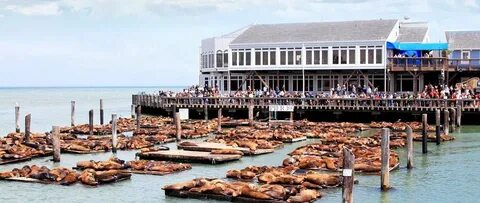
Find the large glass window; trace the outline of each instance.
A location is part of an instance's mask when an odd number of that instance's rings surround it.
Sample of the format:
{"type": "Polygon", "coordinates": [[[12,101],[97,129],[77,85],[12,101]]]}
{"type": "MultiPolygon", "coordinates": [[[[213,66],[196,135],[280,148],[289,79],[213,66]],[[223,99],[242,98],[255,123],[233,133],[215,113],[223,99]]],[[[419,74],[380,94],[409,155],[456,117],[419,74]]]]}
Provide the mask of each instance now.
{"type": "Polygon", "coordinates": [[[224,60],[223,58],[224,67],[228,67],[228,52],[226,49],[224,52],[224,60]]]}
{"type": "Polygon", "coordinates": [[[349,64],[355,64],[355,49],[349,49],[349,64]]]}
{"type": "Polygon", "coordinates": [[[261,65],[261,52],[260,51],[256,51],[255,54],[255,65],[261,65]]]}
{"type": "Polygon", "coordinates": [[[328,64],[328,48],[326,47],[324,48],[322,48],[322,53],[321,51],[322,55],[322,64],[328,64]]]}
{"type": "Polygon", "coordinates": [[[240,52],[239,53],[239,65],[242,66],[244,65],[244,52],[242,51],[240,52]]]}
{"type": "Polygon", "coordinates": [[[280,65],[286,65],[286,50],[284,49],[283,48],[280,52],[280,65]]]}
{"type": "Polygon", "coordinates": [[[238,65],[237,62],[237,51],[233,51],[232,54],[232,64],[233,66],[237,66],[238,65]]]}
{"type": "Polygon", "coordinates": [[[373,46],[369,46],[368,49],[368,53],[367,51],[368,55],[368,62],[366,63],[370,64],[373,64],[374,62],[374,50],[373,48],[372,50],[373,46]]]}
{"type": "Polygon", "coordinates": [[[333,58],[333,64],[339,64],[340,60],[339,62],[339,51],[337,47],[336,49],[334,48],[332,52],[332,58],[333,56],[332,60],[333,58]]]}
{"type": "Polygon", "coordinates": [[[376,64],[382,64],[383,60],[382,62],[383,59],[382,56],[383,58],[382,50],[381,48],[377,48],[376,51],[376,64]]]}
{"type": "Polygon", "coordinates": [[[276,52],[274,49],[270,51],[270,65],[276,65],[276,52]]]}
{"type": "Polygon", "coordinates": [[[341,52],[340,56],[341,60],[341,64],[347,64],[347,50],[342,49],[341,52]]]}
{"type": "Polygon", "coordinates": [[[268,51],[262,51],[262,57],[263,55],[262,61],[263,65],[268,65],[268,51]]]}
{"type": "Polygon", "coordinates": [[[222,51],[218,50],[220,51],[217,51],[216,58],[216,67],[223,67],[223,55],[222,51]]]}
{"type": "Polygon", "coordinates": [[[301,51],[295,51],[295,64],[297,65],[301,65],[302,61],[302,58],[301,51]]]}
{"type": "Polygon", "coordinates": [[[312,63],[312,50],[307,50],[306,53],[306,63],[307,65],[311,65],[312,63]]]}
{"type": "Polygon", "coordinates": [[[293,65],[294,63],[294,51],[288,51],[288,65],[293,65]]]}
{"type": "Polygon", "coordinates": [[[360,64],[366,64],[366,49],[361,47],[360,52],[360,64]]]}
{"type": "Polygon", "coordinates": [[[246,60],[246,64],[244,65],[249,65],[247,66],[251,65],[251,51],[249,50],[248,49],[245,53],[246,60]]]}
{"type": "Polygon", "coordinates": [[[320,64],[320,52],[319,50],[315,50],[314,53],[314,57],[313,61],[314,60],[313,64],[318,65],[320,64]]]}

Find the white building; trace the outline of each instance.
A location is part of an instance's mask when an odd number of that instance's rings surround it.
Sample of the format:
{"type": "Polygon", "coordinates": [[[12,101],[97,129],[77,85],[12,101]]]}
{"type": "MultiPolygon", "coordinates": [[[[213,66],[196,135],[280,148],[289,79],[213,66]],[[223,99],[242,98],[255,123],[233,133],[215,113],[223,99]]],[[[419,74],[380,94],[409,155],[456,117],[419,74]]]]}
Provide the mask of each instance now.
{"type": "MultiPolygon", "coordinates": [[[[284,89],[288,91],[328,91],[338,85],[371,85],[377,87],[381,92],[385,89],[393,91],[399,87],[401,91],[412,91],[414,87],[413,76],[405,72],[389,72],[387,66],[387,56],[392,56],[393,52],[387,49],[387,42],[429,42],[427,23],[409,22],[401,22],[397,20],[365,20],[361,21],[327,22],[252,25],[226,35],[202,40],[200,52],[200,85],[217,86],[223,91],[233,91],[250,88],[261,89],[265,87],[284,89]]],[[[415,87],[421,87],[423,79],[420,75],[415,87]]]]}

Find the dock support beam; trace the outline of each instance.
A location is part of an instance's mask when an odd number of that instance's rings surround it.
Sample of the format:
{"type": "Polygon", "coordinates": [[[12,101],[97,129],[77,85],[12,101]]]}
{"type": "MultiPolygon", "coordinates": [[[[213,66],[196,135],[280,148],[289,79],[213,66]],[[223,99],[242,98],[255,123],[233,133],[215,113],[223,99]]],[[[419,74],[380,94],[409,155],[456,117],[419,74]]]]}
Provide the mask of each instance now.
{"type": "Polygon", "coordinates": [[[353,203],[353,195],[354,175],[354,163],[355,157],[353,153],[349,149],[345,148],[343,148],[343,171],[342,176],[343,174],[342,195],[343,203],[353,203]]]}
{"type": "Polygon", "coordinates": [[[16,133],[20,133],[20,107],[17,103],[15,106],[15,131],[16,133]]]}
{"type": "Polygon", "coordinates": [[[220,108],[218,109],[217,124],[217,130],[219,134],[222,130],[221,123],[222,123],[221,119],[222,121],[222,108],[220,108]]]}
{"type": "Polygon", "coordinates": [[[175,123],[176,127],[176,138],[177,142],[180,142],[181,140],[182,129],[181,126],[180,113],[178,112],[174,112],[175,123]]]}
{"type": "Polygon", "coordinates": [[[208,121],[208,110],[207,101],[209,100],[205,99],[204,102],[204,117],[205,121],[208,121]]]}
{"type": "Polygon", "coordinates": [[[460,105],[457,105],[456,116],[457,116],[456,119],[456,123],[459,128],[461,125],[462,109],[460,105]]]}
{"type": "Polygon", "coordinates": [[[99,108],[100,114],[100,125],[103,125],[104,123],[104,114],[103,103],[103,99],[100,99],[100,110],[99,108]]]}
{"type": "Polygon", "coordinates": [[[31,114],[27,114],[25,117],[25,133],[24,142],[27,143],[29,142],[31,130],[31,114]]]}
{"type": "Polygon", "coordinates": [[[406,129],[407,137],[407,169],[412,169],[414,166],[413,149],[413,140],[412,129],[408,124],[406,129]]]}
{"type": "Polygon", "coordinates": [[[135,118],[136,106],[137,105],[132,104],[131,107],[131,118],[134,119],[135,118]]]}
{"type": "Polygon", "coordinates": [[[249,104],[248,107],[248,115],[249,125],[252,126],[254,121],[254,108],[253,104],[249,104]]]}
{"type": "Polygon", "coordinates": [[[436,144],[439,145],[440,145],[441,139],[441,135],[440,128],[441,122],[440,117],[441,119],[440,113],[440,109],[437,109],[435,112],[436,128],[436,144]]]}
{"type": "Polygon", "coordinates": [[[89,111],[89,134],[92,135],[93,135],[94,125],[94,111],[93,109],[89,111]]]}
{"type": "Polygon", "coordinates": [[[292,123],[294,119],[294,112],[292,112],[294,111],[290,112],[290,117],[289,119],[292,123]]]}
{"type": "Polygon", "coordinates": [[[427,135],[428,131],[427,114],[422,114],[422,153],[425,154],[427,153],[427,135]]]}
{"type": "Polygon", "coordinates": [[[443,127],[444,135],[449,135],[449,112],[446,108],[444,111],[444,125],[443,127]]]}
{"type": "Polygon", "coordinates": [[[389,145],[390,141],[390,129],[388,128],[384,128],[382,129],[381,150],[381,190],[383,191],[387,191],[390,187],[389,178],[390,166],[389,168],[390,149],[389,145]]]}
{"type": "Polygon", "coordinates": [[[112,152],[115,153],[117,152],[117,114],[112,114],[112,152]]]}
{"type": "Polygon", "coordinates": [[[58,126],[53,126],[52,129],[52,136],[53,154],[53,162],[60,162],[61,151],[60,140],[60,127],[58,126]]]}
{"type": "Polygon", "coordinates": [[[75,126],[75,101],[71,101],[71,125],[72,127],[75,126]]]}
{"type": "Polygon", "coordinates": [[[456,112],[455,108],[451,108],[450,111],[451,111],[450,114],[450,122],[451,122],[450,126],[451,132],[455,131],[456,127],[456,112]]]}
{"type": "Polygon", "coordinates": [[[141,106],[139,105],[137,106],[136,107],[136,129],[139,130],[141,126],[140,127],[141,113],[141,106]]]}

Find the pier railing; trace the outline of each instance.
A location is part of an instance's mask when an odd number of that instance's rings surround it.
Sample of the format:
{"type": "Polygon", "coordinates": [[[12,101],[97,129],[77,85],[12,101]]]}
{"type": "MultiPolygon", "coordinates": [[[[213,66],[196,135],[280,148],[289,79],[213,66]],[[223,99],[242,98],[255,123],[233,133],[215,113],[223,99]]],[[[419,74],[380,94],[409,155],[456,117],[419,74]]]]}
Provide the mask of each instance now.
{"type": "Polygon", "coordinates": [[[339,110],[382,110],[387,111],[400,110],[423,111],[432,111],[436,109],[458,108],[459,106],[464,111],[480,111],[480,100],[470,99],[381,99],[359,98],[254,98],[222,97],[191,97],[187,98],[177,97],[167,97],[156,95],[139,94],[141,95],[133,95],[132,102],[134,105],[138,105],[155,108],[170,108],[174,107],[185,108],[202,108],[206,106],[209,108],[223,108],[242,109],[252,105],[255,108],[267,108],[271,105],[291,105],[296,109],[316,109],[339,110]]]}
{"type": "Polygon", "coordinates": [[[446,64],[447,58],[443,57],[388,57],[387,60],[391,71],[440,71],[444,69],[446,64]]]}

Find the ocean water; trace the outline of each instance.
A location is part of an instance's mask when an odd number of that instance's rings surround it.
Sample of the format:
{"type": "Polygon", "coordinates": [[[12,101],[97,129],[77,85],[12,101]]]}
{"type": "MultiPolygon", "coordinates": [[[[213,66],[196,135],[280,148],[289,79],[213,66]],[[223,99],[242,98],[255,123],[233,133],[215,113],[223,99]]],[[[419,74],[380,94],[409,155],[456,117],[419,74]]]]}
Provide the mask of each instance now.
{"type": "MultiPolygon", "coordinates": [[[[442,143],[439,147],[432,143],[428,145],[429,152],[425,155],[421,154],[421,143],[415,143],[415,168],[409,171],[405,167],[405,159],[406,155],[403,149],[398,150],[401,158],[401,168],[391,173],[391,184],[393,188],[387,192],[380,192],[380,177],[373,175],[355,175],[359,183],[354,185],[354,202],[478,202],[480,195],[477,190],[480,179],[480,126],[464,126],[452,134],[457,138],[454,142],[442,143]]],[[[130,180],[110,185],[95,187],[90,187],[79,184],[68,186],[46,185],[30,183],[6,182],[0,182],[0,202],[136,202],[215,202],[210,200],[204,201],[171,197],[166,197],[161,189],[165,185],[200,177],[224,177],[226,171],[230,169],[240,169],[250,165],[279,165],[289,152],[299,146],[316,141],[309,140],[304,142],[289,144],[271,154],[243,158],[239,161],[218,165],[193,164],[192,170],[165,176],[133,175],[130,180]]],[[[52,125],[70,125],[70,101],[74,99],[77,103],[77,123],[86,123],[88,119],[88,109],[95,109],[95,122],[98,123],[98,114],[99,98],[104,99],[105,113],[109,115],[114,112],[122,116],[130,116],[131,94],[141,92],[154,92],[160,88],[7,88],[0,89],[0,131],[2,135],[14,130],[14,106],[16,101],[20,104],[22,118],[28,112],[32,114],[32,132],[50,131],[52,125]]],[[[113,154],[110,153],[101,153],[97,154],[79,155],[62,154],[60,164],[49,161],[50,157],[40,158],[27,162],[0,166],[0,171],[8,170],[28,164],[44,165],[48,167],[62,166],[71,168],[79,160],[104,160],[113,154]]],[[[341,202],[341,188],[326,190],[322,198],[316,202],[341,202]]],[[[131,160],[135,158],[135,151],[118,151],[118,157],[125,160],[131,160]]],[[[166,145],[175,149],[175,143],[171,143],[166,145]]]]}

